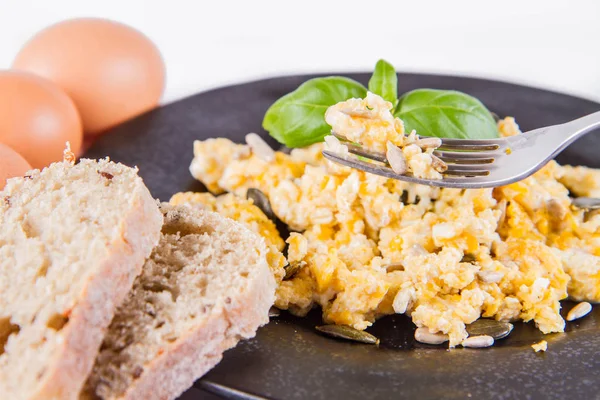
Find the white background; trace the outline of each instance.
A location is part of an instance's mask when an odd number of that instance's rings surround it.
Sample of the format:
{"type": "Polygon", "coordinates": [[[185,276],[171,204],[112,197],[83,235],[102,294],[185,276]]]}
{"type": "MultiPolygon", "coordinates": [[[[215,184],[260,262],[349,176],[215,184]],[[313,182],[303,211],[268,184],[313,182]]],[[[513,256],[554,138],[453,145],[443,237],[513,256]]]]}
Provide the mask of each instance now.
{"type": "Polygon", "coordinates": [[[400,71],[452,73],[495,78],[553,89],[600,101],[600,0],[515,0],[493,1],[480,0],[378,1],[279,0],[275,1],[243,0],[176,1],[108,0],[97,1],[67,0],[0,0],[0,68],[8,68],[20,47],[31,35],[48,25],[68,18],[85,16],[106,17],[131,25],[148,35],[160,48],[167,66],[167,85],[163,103],[214,87],[264,77],[303,72],[370,71],[378,58],[386,58],[400,71]]]}

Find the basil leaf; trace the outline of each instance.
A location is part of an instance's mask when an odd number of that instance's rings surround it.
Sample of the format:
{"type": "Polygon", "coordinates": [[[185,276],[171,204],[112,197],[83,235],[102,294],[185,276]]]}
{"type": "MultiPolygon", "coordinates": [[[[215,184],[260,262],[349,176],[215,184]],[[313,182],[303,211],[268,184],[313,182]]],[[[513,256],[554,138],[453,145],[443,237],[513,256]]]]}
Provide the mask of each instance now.
{"type": "Polygon", "coordinates": [[[380,96],[387,101],[391,102],[395,107],[398,99],[397,89],[397,75],[393,66],[384,60],[382,59],[377,62],[374,72],[369,81],[368,86],[369,91],[380,96]]]}
{"type": "Polygon", "coordinates": [[[328,107],[351,98],[364,98],[366,94],[366,88],[356,81],[344,77],[330,76],[332,77],[315,78],[307,81],[301,85],[294,91],[278,99],[267,111],[263,120],[263,127],[276,140],[290,148],[303,147],[323,140],[324,136],[330,134],[331,128],[326,122],[324,116],[328,107]]]}
{"type": "Polygon", "coordinates": [[[420,136],[432,136],[465,139],[487,139],[499,137],[497,126],[492,115],[479,100],[462,92],[430,89],[417,89],[403,95],[400,99],[394,115],[403,120],[406,132],[410,132],[414,129],[420,136]]]}

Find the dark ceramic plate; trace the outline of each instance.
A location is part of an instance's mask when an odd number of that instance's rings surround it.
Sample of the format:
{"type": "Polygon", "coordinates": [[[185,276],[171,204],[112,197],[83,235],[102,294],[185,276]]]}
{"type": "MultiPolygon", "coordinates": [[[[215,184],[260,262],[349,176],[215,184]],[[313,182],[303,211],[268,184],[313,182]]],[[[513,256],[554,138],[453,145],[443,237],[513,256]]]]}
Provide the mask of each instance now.
{"type": "MultiPolygon", "coordinates": [[[[451,350],[414,343],[412,323],[405,316],[390,316],[378,321],[369,331],[381,338],[380,347],[338,341],[316,334],[313,327],[321,322],[318,309],[303,320],[284,314],[259,330],[256,338],[242,343],[225,354],[223,361],[182,397],[186,399],[202,398],[200,388],[230,398],[316,399],[467,398],[527,399],[568,398],[588,399],[600,398],[600,312],[597,307],[592,314],[579,321],[567,324],[566,333],[545,336],[550,345],[547,353],[534,353],[530,345],[543,337],[531,324],[517,324],[512,334],[492,348],[482,350],[462,349],[451,350]]],[[[190,97],[160,108],[119,126],[96,142],[86,155],[90,157],[110,156],[113,160],[140,167],[140,173],[154,196],[167,200],[175,192],[200,189],[188,172],[193,140],[214,137],[227,137],[239,142],[250,131],[265,133],[261,128],[262,117],[270,104],[312,76],[297,76],[264,80],[215,90],[190,97]]],[[[422,87],[461,90],[477,97],[500,116],[514,115],[523,130],[564,122],[600,110],[600,104],[570,96],[502,82],[458,77],[411,74],[399,74],[399,93],[422,87]]],[[[560,162],[600,167],[600,137],[593,133],[581,139],[558,156],[560,162]]],[[[369,74],[347,75],[366,84],[369,74]]],[[[564,312],[573,305],[564,303],[564,312]]]]}

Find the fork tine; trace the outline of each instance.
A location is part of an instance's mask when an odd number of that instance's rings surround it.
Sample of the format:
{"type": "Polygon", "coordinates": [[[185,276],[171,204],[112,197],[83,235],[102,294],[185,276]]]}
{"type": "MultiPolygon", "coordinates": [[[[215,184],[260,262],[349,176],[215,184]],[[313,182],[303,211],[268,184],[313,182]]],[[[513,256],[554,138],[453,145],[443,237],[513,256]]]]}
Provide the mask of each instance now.
{"type": "Polygon", "coordinates": [[[354,168],[370,173],[386,177],[410,182],[420,184],[439,187],[464,188],[473,188],[492,187],[494,185],[487,181],[484,176],[462,177],[446,176],[444,179],[432,180],[416,178],[410,175],[398,175],[389,167],[368,162],[353,158],[345,158],[337,154],[325,150],[321,153],[329,160],[349,167],[354,168]]]}
{"type": "Polygon", "coordinates": [[[435,150],[434,154],[445,162],[447,163],[474,164],[480,164],[493,163],[494,161],[501,153],[497,152],[459,152],[443,151],[435,150]]]}
{"type": "Polygon", "coordinates": [[[472,175],[472,173],[477,173],[477,175],[488,175],[490,171],[489,167],[484,164],[448,164],[448,170],[444,173],[455,175],[472,175]]]}
{"type": "Polygon", "coordinates": [[[466,143],[460,144],[452,144],[443,142],[439,149],[444,150],[449,150],[472,151],[491,151],[500,149],[501,145],[499,144],[470,144],[466,143]]]}
{"type": "Polygon", "coordinates": [[[488,176],[490,173],[490,171],[484,170],[459,170],[449,169],[443,174],[446,175],[458,176],[467,177],[484,176],[488,176]]]}

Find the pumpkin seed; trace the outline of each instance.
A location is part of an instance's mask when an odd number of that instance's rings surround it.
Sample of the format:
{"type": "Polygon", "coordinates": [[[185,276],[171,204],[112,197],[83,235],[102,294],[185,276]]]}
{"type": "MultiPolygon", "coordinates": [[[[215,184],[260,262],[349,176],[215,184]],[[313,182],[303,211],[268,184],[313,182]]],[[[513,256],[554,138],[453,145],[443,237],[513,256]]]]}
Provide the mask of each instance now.
{"type": "Polygon", "coordinates": [[[324,325],[320,326],[316,326],[316,330],[323,333],[328,336],[362,343],[379,345],[380,341],[377,337],[367,332],[358,330],[353,328],[349,326],[341,325],[324,325]]]}
{"type": "Polygon", "coordinates": [[[511,332],[514,326],[510,323],[502,321],[498,321],[491,319],[487,319],[479,319],[470,324],[465,327],[470,337],[481,336],[489,336],[496,340],[498,340],[507,337],[511,332]]]}
{"type": "Polygon", "coordinates": [[[596,198],[588,197],[579,197],[574,199],[573,198],[572,205],[574,206],[581,209],[587,210],[591,210],[600,209],[600,199],[596,198]]]}
{"type": "Polygon", "coordinates": [[[461,262],[466,263],[472,263],[477,261],[476,256],[470,253],[466,253],[461,260],[461,262]]]}
{"type": "Polygon", "coordinates": [[[280,311],[279,309],[275,307],[271,307],[268,314],[269,318],[275,317],[279,317],[280,315],[280,311]]]}
{"type": "Polygon", "coordinates": [[[307,263],[304,261],[301,261],[297,262],[293,262],[284,267],[285,275],[283,279],[284,280],[288,280],[294,277],[296,273],[300,271],[307,263]]]}
{"type": "Polygon", "coordinates": [[[249,188],[246,194],[246,198],[252,200],[255,206],[256,206],[270,219],[274,222],[276,221],[276,217],[273,211],[269,200],[267,196],[260,190],[256,188],[249,188]]]}

